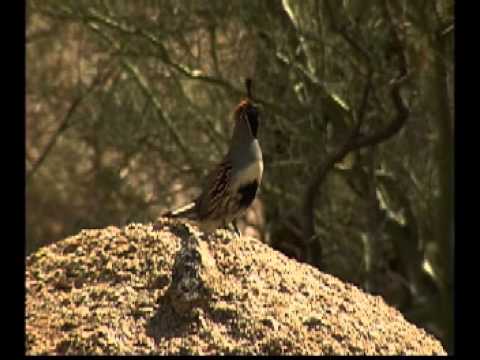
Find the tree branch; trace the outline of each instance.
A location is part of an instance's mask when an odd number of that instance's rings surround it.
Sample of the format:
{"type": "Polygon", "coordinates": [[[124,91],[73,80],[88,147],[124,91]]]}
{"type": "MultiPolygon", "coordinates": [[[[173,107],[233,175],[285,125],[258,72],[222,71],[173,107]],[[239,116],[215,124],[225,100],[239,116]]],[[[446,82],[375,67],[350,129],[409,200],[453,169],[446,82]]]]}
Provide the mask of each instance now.
{"type": "Polygon", "coordinates": [[[59,138],[72,124],[71,120],[73,115],[80,104],[84,100],[91,94],[94,89],[105,82],[110,77],[114,70],[112,70],[103,75],[99,72],[86,91],[73,100],[63,120],[47,144],[43,152],[33,166],[30,171],[27,172],[26,177],[26,182],[29,183],[35,174],[44,162],[48,155],[51,151],[57,142],[59,138]]]}
{"type": "Polygon", "coordinates": [[[390,96],[397,113],[395,118],[386,126],[378,131],[366,136],[360,137],[360,128],[364,120],[369,96],[372,85],[372,67],[369,53],[342,29],[341,29],[333,22],[333,27],[363,58],[366,64],[368,72],[367,82],[365,86],[361,102],[357,114],[357,121],[354,127],[344,143],[335,151],[329,154],[323,164],[319,166],[306,190],[303,205],[303,217],[304,221],[303,236],[308,246],[307,261],[321,267],[322,255],[321,246],[314,241],[315,235],[315,208],[316,198],[318,197],[319,189],[329,171],[349,153],[365,147],[376,145],[387,140],[397,133],[404,125],[409,115],[408,109],[404,104],[400,94],[400,88],[407,78],[407,68],[402,44],[400,43],[399,36],[392,29],[392,36],[399,46],[397,48],[400,59],[400,75],[391,82],[391,87],[390,96]],[[316,245],[316,258],[313,259],[311,247],[316,245]]]}
{"type": "MultiPolygon", "coordinates": [[[[172,136],[175,143],[182,152],[192,168],[196,169],[196,161],[193,160],[191,153],[188,147],[184,142],[182,138],[173,125],[173,123],[169,116],[162,109],[162,107],[158,99],[153,93],[139,69],[124,57],[120,57],[120,60],[124,68],[128,71],[147,98],[151,100],[158,115],[172,136]]],[[[93,22],[90,22],[86,25],[108,42],[116,51],[121,53],[121,45],[110,36],[101,30],[97,24],[93,22]]]]}

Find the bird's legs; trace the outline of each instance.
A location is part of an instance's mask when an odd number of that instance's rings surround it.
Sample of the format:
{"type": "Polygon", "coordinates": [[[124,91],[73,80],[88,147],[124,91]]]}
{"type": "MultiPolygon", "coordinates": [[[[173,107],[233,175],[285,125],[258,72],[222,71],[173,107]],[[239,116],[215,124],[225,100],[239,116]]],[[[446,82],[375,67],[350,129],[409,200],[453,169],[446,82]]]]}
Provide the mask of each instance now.
{"type": "Polygon", "coordinates": [[[241,237],[241,234],[238,228],[236,221],[236,218],[229,223],[224,223],[223,228],[227,230],[227,229],[234,232],[237,237],[241,237]]]}
{"type": "Polygon", "coordinates": [[[236,221],[236,219],[233,219],[231,223],[233,226],[235,232],[238,237],[241,237],[241,234],[238,228],[236,221]]]}

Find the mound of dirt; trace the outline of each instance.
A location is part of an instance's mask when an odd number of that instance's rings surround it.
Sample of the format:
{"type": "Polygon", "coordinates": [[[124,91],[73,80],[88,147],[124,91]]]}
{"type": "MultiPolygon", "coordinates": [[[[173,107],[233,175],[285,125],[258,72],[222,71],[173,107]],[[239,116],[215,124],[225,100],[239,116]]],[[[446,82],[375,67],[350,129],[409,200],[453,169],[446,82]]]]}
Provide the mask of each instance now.
{"type": "Polygon", "coordinates": [[[162,219],[155,225],[131,224],[121,229],[112,227],[100,230],[85,230],[76,235],[41,249],[27,258],[26,289],[26,354],[303,354],[316,355],[341,354],[445,354],[441,344],[429,334],[406,321],[401,314],[383,301],[312,267],[292,260],[255,239],[247,237],[238,238],[228,231],[219,230],[204,241],[195,227],[171,220],[162,219]]]}

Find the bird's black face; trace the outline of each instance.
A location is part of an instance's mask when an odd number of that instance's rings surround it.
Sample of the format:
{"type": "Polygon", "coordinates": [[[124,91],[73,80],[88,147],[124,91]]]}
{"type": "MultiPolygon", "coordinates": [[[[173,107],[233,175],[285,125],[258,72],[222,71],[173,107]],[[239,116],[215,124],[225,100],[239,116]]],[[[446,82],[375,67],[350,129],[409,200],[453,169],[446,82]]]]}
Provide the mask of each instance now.
{"type": "Polygon", "coordinates": [[[258,111],[256,107],[250,104],[249,103],[244,112],[245,117],[250,130],[253,137],[257,139],[258,125],[259,127],[258,116],[259,116],[258,111]]]}

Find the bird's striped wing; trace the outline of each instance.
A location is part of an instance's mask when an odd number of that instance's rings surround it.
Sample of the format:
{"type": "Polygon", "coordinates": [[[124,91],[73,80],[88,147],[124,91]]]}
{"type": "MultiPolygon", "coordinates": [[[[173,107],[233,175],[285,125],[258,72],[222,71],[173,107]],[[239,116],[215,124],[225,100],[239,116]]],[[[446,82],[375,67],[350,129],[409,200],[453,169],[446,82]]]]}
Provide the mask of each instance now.
{"type": "Polygon", "coordinates": [[[230,199],[232,172],[232,167],[231,163],[227,161],[224,161],[215,167],[208,177],[203,191],[198,200],[198,210],[200,219],[216,219],[223,218],[228,210],[228,203],[230,199]]]}

